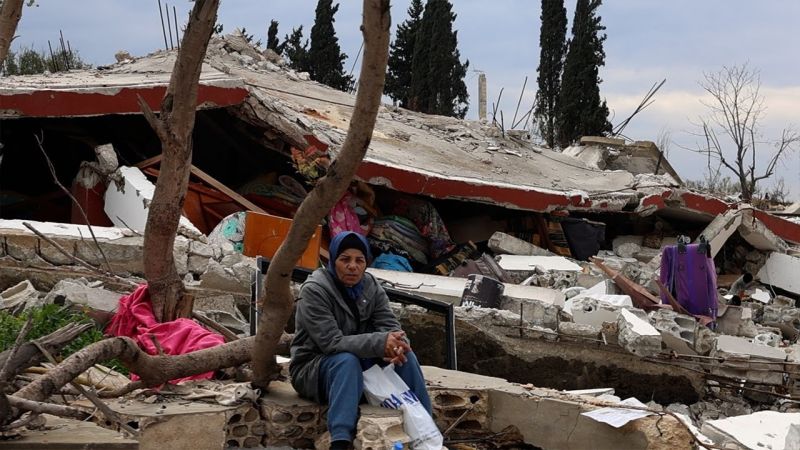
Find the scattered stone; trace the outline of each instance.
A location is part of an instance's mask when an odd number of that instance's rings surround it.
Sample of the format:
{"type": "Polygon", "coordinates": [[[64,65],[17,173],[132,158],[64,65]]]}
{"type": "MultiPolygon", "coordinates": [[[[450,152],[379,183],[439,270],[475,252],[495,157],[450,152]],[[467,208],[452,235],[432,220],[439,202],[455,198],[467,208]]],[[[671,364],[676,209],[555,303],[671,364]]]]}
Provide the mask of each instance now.
{"type": "Polygon", "coordinates": [[[117,62],[120,63],[127,61],[131,61],[134,59],[128,51],[124,50],[120,50],[116,52],[114,56],[117,62]]]}
{"type": "Polygon", "coordinates": [[[615,254],[623,258],[632,258],[642,250],[642,236],[637,236],[623,235],[615,238],[612,242],[612,247],[615,254]]]}
{"type": "Polygon", "coordinates": [[[29,280],[24,280],[0,293],[0,309],[5,310],[12,314],[17,314],[32,307],[44,304],[40,299],[41,294],[32,284],[29,280]]]}
{"type": "Polygon", "coordinates": [[[554,254],[547,250],[515,237],[501,232],[495,232],[488,241],[489,248],[496,254],[526,255],[531,256],[553,256],[554,254]]]}

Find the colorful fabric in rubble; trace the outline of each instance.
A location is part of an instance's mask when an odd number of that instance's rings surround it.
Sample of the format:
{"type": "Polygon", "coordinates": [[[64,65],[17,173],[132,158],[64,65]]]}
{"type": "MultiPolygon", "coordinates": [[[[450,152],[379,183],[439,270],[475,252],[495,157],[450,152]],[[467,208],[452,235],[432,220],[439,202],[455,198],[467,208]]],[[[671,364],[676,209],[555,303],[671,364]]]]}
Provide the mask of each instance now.
{"type": "Polygon", "coordinates": [[[424,200],[405,196],[396,200],[393,209],[393,213],[400,216],[406,217],[414,223],[422,236],[428,240],[429,248],[428,254],[434,259],[438,258],[455,248],[455,244],[451,239],[448,231],[440,215],[431,202],[424,200]]]}
{"type": "MultiPolygon", "coordinates": [[[[135,340],[140,348],[151,355],[158,355],[159,351],[153,340],[156,339],[164,353],[170,355],[179,355],[217,346],[224,343],[223,336],[209,331],[190,319],[179,319],[169,322],[159,323],[154,316],[147,285],[141,285],[131,294],[120,298],[117,311],[105,331],[108,335],[129,337],[135,340]]],[[[207,372],[202,374],[171,380],[172,384],[195,379],[211,379],[214,372],[207,372]]],[[[140,379],[136,374],[130,374],[133,380],[140,379]]]]}
{"type": "Polygon", "coordinates": [[[349,192],[345,192],[341,199],[336,203],[329,213],[328,223],[331,239],[339,234],[346,231],[350,231],[358,233],[362,235],[366,235],[368,231],[363,228],[355,211],[354,206],[354,198],[349,192]]]}
{"type": "Polygon", "coordinates": [[[407,258],[402,256],[387,252],[380,255],[374,260],[371,266],[372,267],[379,269],[407,272],[414,272],[407,258]]]}
{"type": "MultiPolygon", "coordinates": [[[[660,274],[660,280],[670,291],[678,302],[691,314],[708,316],[714,321],[717,316],[717,296],[716,273],[714,262],[709,255],[707,243],[678,245],[665,246],[662,251],[660,274]]],[[[666,296],[661,294],[662,303],[669,304],[666,296]]]]}
{"type": "Polygon", "coordinates": [[[426,264],[428,260],[428,242],[420,233],[414,223],[404,217],[396,216],[384,216],[376,220],[369,235],[369,241],[371,246],[383,252],[391,252],[405,256],[407,254],[414,260],[421,264],[426,264]]]}

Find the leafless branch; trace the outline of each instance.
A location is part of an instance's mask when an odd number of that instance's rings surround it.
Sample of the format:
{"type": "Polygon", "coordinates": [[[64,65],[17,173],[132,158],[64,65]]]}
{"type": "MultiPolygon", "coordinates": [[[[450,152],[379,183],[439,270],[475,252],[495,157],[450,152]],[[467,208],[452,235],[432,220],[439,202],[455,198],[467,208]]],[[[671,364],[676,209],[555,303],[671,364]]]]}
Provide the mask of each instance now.
{"type": "Polygon", "coordinates": [[[72,407],[29,400],[11,395],[7,397],[12,407],[21,410],[34,412],[40,414],[49,414],[64,417],[73,418],[81,420],[88,418],[90,414],[82,410],[72,407]]]}
{"type": "Polygon", "coordinates": [[[777,163],[786,152],[793,150],[798,142],[798,135],[790,129],[785,129],[775,145],[775,150],[761,174],[757,174],[757,153],[761,152],[759,145],[764,143],[758,139],[761,120],[765,111],[764,99],[760,92],[761,83],[758,70],[750,68],[747,63],[736,66],[725,66],[718,72],[704,74],[704,79],[699,83],[703,90],[710,96],[710,100],[700,102],[708,109],[708,114],[700,119],[701,135],[705,141],[705,148],[698,148],[697,152],[708,156],[710,169],[710,158],[718,159],[722,165],[734,175],[739,184],[743,200],[750,202],[757,189],[758,182],[774,175],[777,163]]]}
{"type": "Polygon", "coordinates": [[[52,239],[43,234],[29,223],[23,221],[23,225],[39,237],[47,242],[51,245],[58,251],[80,265],[98,274],[111,277],[130,286],[135,287],[137,284],[113,273],[104,271],[90,264],[84,260],[66,251],[62,246],[52,239]]]}
{"type": "MultiPolygon", "coordinates": [[[[101,411],[107,420],[114,422],[122,429],[134,436],[138,436],[138,431],[132,428],[120,418],[118,414],[109,407],[93,392],[86,389],[74,380],[70,382],[71,386],[77,390],[101,411]]],[[[50,362],[57,365],[58,363],[49,351],[41,345],[35,340],[33,342],[50,362]]]]}
{"type": "Polygon", "coordinates": [[[84,210],[78,201],[67,188],[64,187],[58,179],[55,168],[45,150],[43,146],[43,141],[44,137],[34,134],[35,139],[41,152],[45,159],[54,182],[71,200],[78,208],[83,218],[85,223],[89,230],[96,247],[103,259],[109,272],[113,272],[111,266],[102,248],[98,242],[89,219],[84,210]]]}

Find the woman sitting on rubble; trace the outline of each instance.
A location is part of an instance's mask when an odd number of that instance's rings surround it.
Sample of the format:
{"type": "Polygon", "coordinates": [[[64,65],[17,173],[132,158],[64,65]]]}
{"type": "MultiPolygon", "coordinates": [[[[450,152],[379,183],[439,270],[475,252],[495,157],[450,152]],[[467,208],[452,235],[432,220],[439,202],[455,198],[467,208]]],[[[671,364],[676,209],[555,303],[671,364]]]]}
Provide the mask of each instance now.
{"type": "Polygon", "coordinates": [[[312,273],[302,286],[296,308],[296,331],[291,347],[290,373],[292,385],[302,397],[329,404],[327,423],[331,436],[331,449],[349,449],[354,437],[363,390],[362,371],[377,363],[383,365],[394,363],[396,371],[430,413],[431,407],[420,366],[398,321],[389,307],[387,294],[371,274],[364,273],[371,258],[367,241],[363,236],[352,232],[343,232],[334,237],[329,248],[330,260],[327,268],[321,268],[312,273]]]}

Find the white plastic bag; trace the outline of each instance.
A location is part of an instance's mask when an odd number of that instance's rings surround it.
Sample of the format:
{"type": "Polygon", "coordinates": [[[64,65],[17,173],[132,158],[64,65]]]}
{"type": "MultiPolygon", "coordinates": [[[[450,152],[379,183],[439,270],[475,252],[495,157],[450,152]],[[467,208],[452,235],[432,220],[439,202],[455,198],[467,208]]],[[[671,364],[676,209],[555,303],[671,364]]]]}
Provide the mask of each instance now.
{"type": "Polygon", "coordinates": [[[411,447],[415,450],[442,450],[443,438],[430,415],[414,393],[408,387],[399,375],[395,371],[392,363],[382,369],[378,364],[363,372],[364,390],[369,404],[394,409],[399,409],[403,412],[404,430],[412,439],[411,447]]]}

